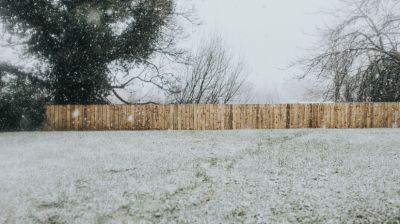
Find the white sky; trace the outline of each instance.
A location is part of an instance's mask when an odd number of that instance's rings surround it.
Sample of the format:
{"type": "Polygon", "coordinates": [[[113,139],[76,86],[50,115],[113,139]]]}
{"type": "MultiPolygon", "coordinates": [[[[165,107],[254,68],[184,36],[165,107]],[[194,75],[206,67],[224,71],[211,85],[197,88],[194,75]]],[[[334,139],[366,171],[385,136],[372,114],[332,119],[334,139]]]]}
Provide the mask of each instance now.
{"type": "Polygon", "coordinates": [[[305,49],[311,49],[318,39],[316,35],[318,27],[323,27],[329,18],[320,12],[334,9],[337,4],[338,0],[303,0],[299,1],[293,0],[180,0],[180,5],[194,5],[198,16],[204,24],[197,28],[192,36],[193,41],[198,42],[197,37],[203,37],[213,33],[219,33],[233,50],[244,57],[250,70],[250,81],[254,83],[257,97],[257,102],[264,103],[268,94],[273,94],[276,102],[295,102],[304,100],[303,93],[306,84],[293,80],[294,75],[300,73],[294,69],[286,69],[297,58],[305,54],[305,49]]]}

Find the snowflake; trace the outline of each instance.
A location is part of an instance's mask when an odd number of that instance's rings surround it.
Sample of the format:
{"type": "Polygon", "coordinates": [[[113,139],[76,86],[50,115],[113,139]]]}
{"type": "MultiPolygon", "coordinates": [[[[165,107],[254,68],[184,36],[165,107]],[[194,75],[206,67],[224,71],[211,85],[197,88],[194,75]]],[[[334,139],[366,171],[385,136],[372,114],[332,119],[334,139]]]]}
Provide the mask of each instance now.
{"type": "Polygon", "coordinates": [[[95,25],[99,25],[101,22],[101,17],[100,13],[96,10],[92,9],[94,10],[90,10],[87,16],[87,22],[92,24],[95,25]]]}
{"type": "Polygon", "coordinates": [[[113,10],[112,9],[108,9],[105,11],[106,15],[111,16],[113,15],[113,10]]]}
{"type": "Polygon", "coordinates": [[[73,113],[72,112],[72,117],[75,118],[77,118],[78,117],[80,113],[78,109],[75,109],[73,113]]]}

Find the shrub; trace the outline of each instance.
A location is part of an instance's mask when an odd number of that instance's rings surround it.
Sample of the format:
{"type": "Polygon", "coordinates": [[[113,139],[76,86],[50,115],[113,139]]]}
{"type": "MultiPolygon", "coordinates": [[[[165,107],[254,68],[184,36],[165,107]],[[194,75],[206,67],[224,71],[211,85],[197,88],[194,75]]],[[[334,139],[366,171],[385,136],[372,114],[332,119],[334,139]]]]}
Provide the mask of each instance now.
{"type": "Polygon", "coordinates": [[[33,130],[37,130],[41,128],[45,117],[45,106],[49,99],[46,89],[42,82],[28,75],[16,75],[8,72],[0,71],[0,131],[10,131],[33,130]]]}

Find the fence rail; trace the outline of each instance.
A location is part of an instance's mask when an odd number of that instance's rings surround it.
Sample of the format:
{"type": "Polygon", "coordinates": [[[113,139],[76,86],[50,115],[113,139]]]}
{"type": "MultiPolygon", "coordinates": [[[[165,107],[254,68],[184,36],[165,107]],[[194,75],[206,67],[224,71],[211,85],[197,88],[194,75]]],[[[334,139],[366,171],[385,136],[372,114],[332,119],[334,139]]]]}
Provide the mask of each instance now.
{"type": "Polygon", "coordinates": [[[397,128],[400,123],[400,103],[352,103],[350,104],[292,104],[270,105],[61,105],[52,105],[47,107],[47,114],[46,129],[51,130],[224,130],[247,129],[328,128],[397,128]]]}

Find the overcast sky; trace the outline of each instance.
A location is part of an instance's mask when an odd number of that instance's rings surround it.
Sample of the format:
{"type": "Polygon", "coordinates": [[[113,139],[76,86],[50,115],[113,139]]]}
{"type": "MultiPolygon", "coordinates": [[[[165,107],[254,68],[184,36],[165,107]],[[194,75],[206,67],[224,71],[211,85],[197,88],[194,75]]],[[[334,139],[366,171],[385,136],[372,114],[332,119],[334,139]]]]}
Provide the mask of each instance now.
{"type": "Polygon", "coordinates": [[[220,33],[229,46],[236,52],[245,58],[250,70],[250,81],[254,83],[259,102],[263,103],[263,96],[270,92],[278,98],[280,102],[294,102],[304,100],[302,94],[305,85],[293,80],[293,75],[299,72],[294,69],[286,69],[295,59],[306,53],[305,49],[311,49],[318,39],[316,36],[318,27],[330,22],[328,17],[320,12],[332,10],[337,4],[337,0],[303,0],[299,1],[291,0],[180,0],[180,4],[186,5],[193,4],[203,25],[196,28],[191,40],[196,41],[196,37],[203,36],[215,32],[220,33]]]}

